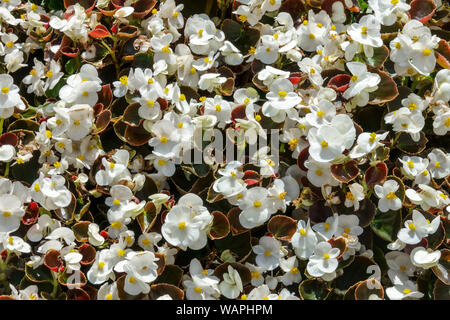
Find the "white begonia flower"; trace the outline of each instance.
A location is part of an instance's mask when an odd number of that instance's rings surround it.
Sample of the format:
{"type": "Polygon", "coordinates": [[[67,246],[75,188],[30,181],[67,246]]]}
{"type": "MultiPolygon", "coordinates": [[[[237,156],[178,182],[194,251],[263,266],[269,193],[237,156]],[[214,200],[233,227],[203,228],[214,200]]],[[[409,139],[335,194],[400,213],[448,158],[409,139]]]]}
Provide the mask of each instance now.
{"type": "Polygon", "coordinates": [[[311,105],[310,112],[305,115],[306,121],[312,126],[319,128],[323,125],[330,124],[332,120],[336,115],[336,108],[334,104],[327,100],[322,100],[316,105],[311,105]]]}
{"type": "Polygon", "coordinates": [[[402,284],[398,284],[393,287],[389,287],[385,289],[386,293],[390,300],[404,300],[419,299],[423,297],[424,295],[423,293],[419,292],[417,288],[417,284],[410,280],[409,280],[402,284]]]}
{"type": "Polygon", "coordinates": [[[269,86],[270,86],[271,83],[277,79],[282,78],[288,78],[290,74],[290,72],[285,71],[278,69],[275,68],[268,65],[269,66],[265,66],[265,68],[258,72],[258,79],[262,81],[264,85],[269,86]]]}
{"type": "Polygon", "coordinates": [[[39,290],[37,285],[31,285],[26,287],[25,289],[17,291],[17,289],[11,284],[10,283],[11,293],[11,297],[17,300],[41,300],[38,293],[39,290]]]}
{"type": "Polygon", "coordinates": [[[147,284],[154,281],[157,277],[157,273],[158,265],[154,262],[160,259],[156,258],[153,252],[146,251],[140,252],[131,251],[126,255],[126,259],[119,262],[114,266],[114,270],[118,272],[126,272],[126,277],[124,281],[124,289],[128,294],[135,295],[142,293],[147,294],[150,290],[150,286],[147,284]]]}
{"type": "Polygon", "coordinates": [[[267,284],[263,284],[254,288],[250,291],[248,295],[242,295],[241,298],[243,300],[281,300],[281,296],[271,293],[269,286],[267,284]]]}
{"type": "Polygon", "coordinates": [[[309,274],[314,277],[322,277],[323,275],[333,273],[336,269],[338,265],[337,257],[339,256],[340,251],[338,248],[334,248],[327,242],[319,242],[314,249],[314,253],[309,259],[306,269],[309,274]]]}
{"type": "Polygon", "coordinates": [[[151,233],[142,233],[139,237],[137,242],[140,247],[147,251],[151,251],[154,252],[154,248],[157,244],[162,238],[162,237],[159,233],[153,232],[149,232],[151,233]]]}
{"type": "Polygon", "coordinates": [[[123,259],[124,259],[126,251],[122,249],[115,253],[109,249],[102,249],[96,253],[95,261],[94,262],[88,271],[86,275],[89,282],[95,285],[101,284],[111,278],[115,279],[113,269],[116,263],[123,259]]]}
{"type": "Polygon", "coordinates": [[[8,118],[13,115],[14,107],[16,107],[21,110],[25,110],[25,106],[19,94],[19,87],[13,83],[13,78],[8,74],[0,74],[0,118],[8,118]]]}
{"type": "Polygon", "coordinates": [[[117,285],[116,281],[112,283],[104,283],[98,290],[97,295],[97,299],[100,300],[120,300],[118,293],[117,285]]]}
{"type": "Polygon", "coordinates": [[[9,233],[4,233],[3,235],[2,233],[0,240],[4,250],[7,250],[16,253],[19,257],[21,253],[25,253],[26,254],[31,253],[31,246],[21,238],[16,236],[11,236],[7,234],[9,233]]]}
{"type": "Polygon", "coordinates": [[[50,62],[50,65],[48,70],[45,74],[46,79],[47,79],[45,83],[44,90],[51,90],[56,86],[63,76],[64,74],[61,70],[61,65],[56,61],[52,59],[50,62]]]}
{"type": "Polygon", "coordinates": [[[260,187],[255,187],[248,190],[242,198],[238,201],[239,207],[242,211],[239,217],[239,221],[244,228],[250,229],[254,228],[263,224],[269,219],[272,214],[276,212],[273,205],[273,201],[268,197],[268,192],[266,188],[260,187]]]}
{"type": "Polygon", "coordinates": [[[245,88],[240,88],[236,90],[235,91],[233,95],[234,101],[236,103],[240,105],[244,104],[247,106],[254,105],[260,98],[259,94],[258,94],[257,90],[252,87],[249,87],[245,88]]]}
{"type": "Polygon", "coordinates": [[[352,74],[348,89],[344,92],[343,97],[348,100],[351,98],[353,98],[358,106],[365,106],[369,101],[369,93],[374,91],[378,89],[378,84],[380,83],[381,79],[379,75],[375,73],[368,72],[366,64],[359,62],[349,62],[345,64],[352,74]]]}
{"type": "Polygon", "coordinates": [[[382,185],[384,186],[379,185],[375,185],[374,188],[375,193],[379,199],[378,205],[378,209],[382,212],[386,212],[390,210],[394,211],[399,210],[402,206],[402,202],[395,193],[399,187],[397,181],[393,180],[388,180],[382,185]]]}
{"type": "Polygon", "coordinates": [[[413,249],[410,254],[410,258],[413,265],[426,269],[432,268],[433,267],[437,265],[441,256],[441,251],[437,250],[434,251],[430,248],[426,249],[420,246],[413,249]]]}
{"type": "Polygon", "coordinates": [[[64,177],[59,175],[53,175],[50,177],[46,177],[41,173],[38,179],[34,181],[30,189],[32,198],[46,209],[49,210],[53,210],[66,207],[71,203],[72,197],[71,193],[65,186],[66,181],[64,177]]]}
{"type": "Polygon", "coordinates": [[[408,277],[412,277],[416,268],[411,262],[410,257],[409,255],[403,252],[397,251],[391,251],[393,252],[389,252],[385,255],[387,266],[388,264],[389,269],[403,274],[405,279],[408,279],[408,277]]]}
{"type": "Polygon", "coordinates": [[[312,228],[315,232],[320,233],[322,237],[328,240],[335,236],[337,233],[338,224],[339,220],[339,217],[336,213],[329,217],[324,221],[326,222],[316,223],[312,228]]]}
{"type": "Polygon", "coordinates": [[[386,132],[382,134],[364,132],[359,135],[357,139],[357,143],[354,148],[350,151],[349,156],[352,158],[359,158],[375,150],[380,146],[384,146],[380,141],[384,140],[390,132],[386,132]]]}
{"type": "Polygon", "coordinates": [[[450,70],[448,69],[442,69],[437,72],[437,73],[434,80],[433,89],[433,100],[435,101],[439,101],[448,102],[450,99],[450,70]]]}
{"type": "Polygon", "coordinates": [[[421,206],[423,210],[428,210],[434,207],[440,207],[442,200],[446,200],[441,198],[444,197],[441,195],[433,188],[423,184],[419,184],[418,187],[421,189],[419,193],[413,189],[406,189],[405,193],[412,203],[421,206]]]}
{"type": "MultiPolygon", "coordinates": [[[[22,19],[16,19],[10,12],[6,7],[1,6],[0,9],[0,18],[9,24],[14,26],[18,25],[21,20],[22,19]]],[[[3,3],[5,3],[4,1],[3,3]]]]}
{"type": "Polygon", "coordinates": [[[447,111],[441,111],[440,113],[436,114],[436,116],[433,122],[433,132],[437,135],[443,136],[447,134],[450,130],[450,111],[448,108],[447,111]]]}
{"type": "Polygon", "coordinates": [[[430,161],[429,165],[428,170],[434,178],[440,179],[444,178],[450,174],[450,154],[446,153],[439,149],[435,148],[426,156],[430,161]]]}
{"type": "Polygon", "coordinates": [[[90,105],[84,104],[75,105],[70,108],[67,112],[70,120],[67,129],[66,133],[69,138],[73,140],[80,140],[87,136],[92,128],[93,114],[93,110],[90,105]]]}
{"type": "Polygon", "coordinates": [[[217,172],[223,176],[215,181],[213,185],[213,189],[215,192],[223,194],[226,197],[231,197],[236,195],[240,193],[245,190],[245,183],[242,179],[245,174],[237,169],[243,165],[238,161],[230,161],[224,169],[219,169],[217,172]]]}
{"type": "Polygon", "coordinates": [[[280,260],[284,255],[283,251],[281,250],[281,246],[280,242],[272,237],[266,236],[260,238],[258,245],[253,246],[253,251],[256,255],[256,261],[257,265],[267,270],[273,270],[279,266],[280,260]]]}
{"type": "Polygon", "coordinates": [[[171,247],[166,243],[165,242],[162,246],[158,246],[157,249],[158,253],[162,254],[164,256],[166,265],[173,264],[175,263],[175,257],[178,252],[178,249],[171,247]]]}
{"type": "Polygon", "coordinates": [[[400,109],[396,110],[385,115],[384,120],[387,124],[393,124],[393,131],[398,132],[405,132],[409,133],[413,141],[418,142],[420,139],[420,132],[423,128],[425,124],[425,119],[421,113],[413,112],[407,107],[401,107],[400,109]]]}
{"type": "Polygon", "coordinates": [[[440,217],[439,215],[431,221],[427,220],[419,211],[413,210],[412,216],[412,220],[406,220],[404,223],[404,228],[400,229],[397,236],[403,242],[409,244],[416,244],[420,242],[423,238],[435,233],[440,226],[440,217]]]}
{"type": "Polygon", "coordinates": [[[353,183],[349,185],[349,191],[346,193],[345,198],[344,205],[347,207],[354,207],[354,211],[360,210],[359,209],[359,202],[363,200],[365,197],[365,195],[363,187],[358,183],[353,183]]]}
{"type": "Polygon", "coordinates": [[[411,112],[416,112],[420,113],[424,111],[427,107],[428,106],[428,102],[417,95],[413,93],[410,93],[407,97],[401,100],[401,104],[405,107],[409,108],[411,112]]]}
{"type": "Polygon", "coordinates": [[[404,158],[398,160],[404,165],[401,169],[404,175],[409,179],[414,179],[414,184],[428,184],[431,178],[428,172],[427,168],[429,164],[429,160],[415,156],[411,157],[407,156],[402,157],[404,158]]]}
{"type": "Polygon", "coordinates": [[[310,144],[309,153],[312,159],[318,162],[328,162],[332,161],[346,149],[344,145],[339,130],[329,125],[324,125],[318,128],[311,128],[308,133],[308,140],[310,144]]]}
{"type": "Polygon", "coordinates": [[[121,149],[116,151],[112,157],[112,161],[105,160],[107,159],[102,157],[102,164],[104,167],[104,170],[100,170],[96,173],[95,177],[96,183],[102,186],[112,185],[123,179],[130,180],[131,174],[127,168],[129,161],[130,156],[128,151],[124,149],[121,149]]]}
{"type": "Polygon", "coordinates": [[[219,53],[215,54],[212,50],[208,55],[207,57],[202,58],[192,61],[192,65],[196,70],[201,71],[205,71],[213,67],[213,66],[217,66],[217,63],[215,63],[220,54],[219,53]]]}
{"type": "Polygon", "coordinates": [[[211,92],[222,84],[226,82],[227,79],[224,77],[220,77],[220,73],[207,73],[202,75],[201,76],[198,85],[201,90],[206,90],[210,92],[211,92]]]}
{"type": "Polygon", "coordinates": [[[106,205],[111,206],[107,213],[108,220],[111,224],[112,229],[109,229],[109,233],[110,237],[115,238],[121,233],[126,230],[125,229],[122,224],[128,224],[131,220],[141,213],[145,205],[145,201],[142,201],[138,204],[132,200],[133,195],[131,190],[126,186],[119,184],[111,187],[110,191],[111,197],[107,197],[105,200],[106,205]]]}
{"type": "Polygon", "coordinates": [[[298,198],[300,191],[299,185],[295,179],[290,176],[286,176],[282,178],[274,180],[272,187],[268,189],[269,194],[273,199],[275,208],[284,212],[286,211],[286,206],[292,201],[298,198]]]}
{"type": "Polygon", "coordinates": [[[295,255],[286,259],[281,259],[280,264],[281,269],[285,272],[283,275],[278,277],[279,280],[286,286],[288,286],[294,283],[299,283],[302,279],[301,273],[300,272],[298,268],[298,261],[295,255]]]}
{"type": "Polygon", "coordinates": [[[0,197],[0,232],[6,233],[10,233],[15,231],[19,229],[21,222],[21,218],[24,216],[25,212],[22,207],[22,203],[18,197],[12,194],[2,194],[0,197]]]}
{"type": "Polygon", "coordinates": [[[324,45],[329,38],[329,33],[331,26],[331,20],[326,11],[322,10],[319,13],[315,14],[313,10],[308,10],[308,19],[303,21],[297,29],[297,41],[298,45],[301,49],[306,51],[311,52],[316,50],[317,46],[324,45]]]}
{"type": "Polygon", "coordinates": [[[303,260],[308,259],[313,253],[316,245],[318,241],[317,237],[310,225],[310,221],[309,218],[306,224],[303,220],[299,220],[297,224],[297,231],[292,237],[290,241],[295,250],[296,256],[303,260]]]}
{"type": "Polygon", "coordinates": [[[66,247],[60,250],[62,259],[65,261],[66,271],[67,269],[69,273],[74,270],[79,270],[81,266],[80,262],[83,258],[83,256],[78,250],[74,249],[74,245],[66,247]]]}
{"type": "Polygon", "coordinates": [[[42,238],[46,236],[54,230],[60,227],[61,227],[61,223],[57,220],[56,219],[52,219],[49,215],[40,215],[36,223],[31,226],[28,230],[26,234],[28,239],[33,242],[37,242],[41,240],[42,238]]]}
{"type": "Polygon", "coordinates": [[[320,58],[321,57],[317,55],[312,58],[305,58],[298,62],[301,71],[307,74],[309,79],[313,85],[320,86],[323,84],[323,79],[321,75],[322,69],[320,65],[318,63],[318,58],[320,58]]]}
{"type": "Polygon", "coordinates": [[[73,40],[79,40],[83,42],[86,42],[88,38],[88,29],[84,22],[87,18],[87,14],[85,12],[85,8],[78,3],[70,7],[73,9],[73,14],[67,19],[61,19],[56,16],[52,16],[49,23],[51,27],[60,31],[73,40]]]}
{"type": "Polygon", "coordinates": [[[263,63],[266,64],[270,64],[274,63],[278,59],[279,53],[278,54],[279,48],[278,43],[274,41],[273,42],[273,37],[269,35],[264,35],[261,37],[261,41],[260,43],[255,50],[254,57],[259,60],[263,63]]]}
{"type": "Polygon", "coordinates": [[[64,227],[60,227],[55,229],[44,239],[55,240],[62,240],[68,245],[74,245],[75,243],[75,237],[74,233],[70,228],[64,227]]]}
{"type": "Polygon", "coordinates": [[[214,22],[210,19],[208,15],[204,14],[195,14],[188,18],[185,25],[184,33],[185,37],[189,39],[189,47],[191,48],[192,52],[198,55],[206,55],[213,51],[217,51],[221,47],[223,42],[225,39],[225,34],[220,30],[216,29],[214,22]]]}
{"type": "Polygon", "coordinates": [[[122,97],[126,95],[128,91],[134,91],[135,89],[133,85],[134,81],[134,73],[133,69],[130,69],[128,76],[126,75],[122,75],[119,79],[119,81],[115,81],[112,83],[114,87],[113,94],[117,97],[122,97]]]}
{"type": "Polygon", "coordinates": [[[146,90],[141,92],[141,96],[136,98],[135,97],[135,101],[140,103],[141,107],[138,109],[138,113],[141,118],[148,120],[155,120],[161,117],[161,111],[159,102],[157,101],[158,97],[158,93],[155,88],[150,90],[146,90]]]}
{"type": "Polygon", "coordinates": [[[45,94],[44,84],[45,84],[43,80],[42,79],[45,75],[45,70],[44,72],[45,67],[43,63],[36,58],[34,58],[34,66],[31,70],[28,75],[23,78],[22,81],[24,84],[28,85],[27,92],[28,93],[35,93],[35,94],[40,96],[45,94]]]}
{"type": "Polygon", "coordinates": [[[262,177],[268,177],[270,176],[275,177],[278,170],[278,166],[277,159],[275,155],[269,155],[270,147],[264,146],[257,150],[250,158],[252,163],[256,166],[260,168],[260,173],[262,177]]]}
{"type": "Polygon", "coordinates": [[[213,115],[217,117],[218,122],[218,127],[223,129],[227,123],[231,123],[231,114],[232,108],[229,102],[224,100],[221,96],[217,95],[213,98],[207,98],[205,101],[204,115],[213,115]]]}
{"type": "Polygon", "coordinates": [[[190,278],[188,277],[183,281],[183,285],[186,289],[186,298],[189,300],[217,300],[220,296],[220,291],[218,287],[219,281],[217,277],[213,275],[213,269],[204,269],[201,265],[198,259],[195,258],[191,260],[189,267],[190,278]]]}
{"type": "Polygon", "coordinates": [[[417,72],[424,75],[428,75],[435,69],[436,59],[434,53],[434,49],[437,45],[440,39],[436,35],[432,35],[430,29],[426,27],[418,20],[412,19],[403,26],[403,31],[394,39],[390,42],[391,52],[390,56],[395,65],[407,70],[407,74],[413,74],[417,72]]]}
{"type": "Polygon", "coordinates": [[[365,15],[360,19],[359,23],[354,23],[347,27],[347,32],[353,40],[363,45],[364,47],[364,51],[367,57],[370,58],[373,56],[373,47],[381,47],[383,43],[380,32],[381,26],[378,19],[373,15],[365,15]]]}
{"type": "Polygon", "coordinates": [[[262,110],[263,114],[268,117],[271,117],[273,121],[278,122],[282,122],[285,118],[287,113],[295,106],[301,102],[301,98],[294,91],[292,83],[287,79],[281,78],[273,81],[269,87],[270,92],[266,93],[267,102],[263,104],[262,110]]]}
{"type": "Polygon", "coordinates": [[[153,166],[157,169],[158,173],[160,173],[167,177],[170,177],[174,175],[176,168],[174,162],[168,158],[155,156],[153,163],[153,166]]]}
{"type": "Polygon", "coordinates": [[[95,223],[90,223],[88,227],[88,240],[91,245],[95,246],[99,246],[103,244],[105,240],[103,236],[100,235],[99,230],[99,226],[95,223]]]}
{"type": "Polygon", "coordinates": [[[238,20],[242,22],[243,23],[247,22],[252,26],[256,25],[259,21],[261,17],[256,14],[254,14],[258,11],[256,9],[253,13],[251,7],[244,5],[239,5],[239,7],[232,13],[238,15],[238,20]]]}
{"type": "Polygon", "coordinates": [[[345,236],[349,235],[358,236],[362,234],[364,229],[359,226],[359,218],[355,215],[340,215],[338,220],[338,224],[336,232],[336,235],[340,235],[345,236]]]}
{"type": "Polygon", "coordinates": [[[198,250],[204,247],[207,242],[207,236],[208,230],[213,218],[206,208],[202,206],[202,200],[197,196],[190,193],[180,198],[181,204],[174,205],[167,215],[161,230],[164,239],[174,246],[179,246],[182,250],[186,250],[188,247],[194,250],[198,250]],[[186,203],[182,202],[183,197],[186,199],[186,203]],[[190,205],[191,202],[195,205],[190,205]]]}
{"type": "Polygon", "coordinates": [[[330,166],[331,168],[331,164],[327,162],[321,162],[315,161],[311,156],[305,161],[304,166],[308,169],[307,174],[308,179],[315,187],[320,187],[323,185],[330,185],[334,186],[340,183],[332,176],[330,166]]]}
{"type": "Polygon", "coordinates": [[[265,268],[254,265],[246,261],[245,266],[249,268],[251,276],[251,285],[255,286],[256,287],[261,285],[264,284],[265,278],[263,277],[263,273],[266,271],[265,268]]]}
{"type": "Polygon", "coordinates": [[[229,299],[236,299],[243,290],[243,286],[241,278],[237,270],[230,265],[229,265],[227,270],[228,272],[223,274],[223,280],[219,284],[219,288],[223,296],[229,299]]]}
{"type": "Polygon", "coordinates": [[[7,144],[0,146],[0,161],[3,162],[10,162],[16,155],[16,151],[14,146],[7,144]]]}
{"type": "Polygon", "coordinates": [[[28,65],[21,62],[24,62],[24,55],[23,50],[18,49],[20,48],[15,47],[13,51],[9,53],[4,57],[4,61],[6,65],[8,72],[15,72],[21,68],[26,66],[28,65]]]}
{"type": "Polygon", "coordinates": [[[97,103],[98,97],[97,92],[101,90],[101,86],[98,82],[87,80],[83,81],[84,79],[79,83],[77,83],[76,79],[72,79],[69,77],[67,84],[60,89],[59,94],[60,98],[67,103],[70,104],[78,103],[79,104],[86,104],[92,107],[97,103]]]}
{"type": "Polygon", "coordinates": [[[392,25],[397,21],[398,17],[406,14],[411,8],[409,4],[407,4],[405,0],[369,0],[368,2],[369,6],[373,11],[376,18],[384,25],[388,26],[392,25]]]}

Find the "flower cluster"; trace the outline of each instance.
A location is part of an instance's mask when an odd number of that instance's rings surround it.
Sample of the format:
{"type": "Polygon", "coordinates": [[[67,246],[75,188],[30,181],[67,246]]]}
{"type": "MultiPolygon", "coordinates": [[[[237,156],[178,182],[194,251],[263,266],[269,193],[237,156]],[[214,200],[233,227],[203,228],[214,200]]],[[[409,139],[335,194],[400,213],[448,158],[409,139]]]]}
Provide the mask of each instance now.
{"type": "Polygon", "coordinates": [[[450,150],[450,46],[448,40],[448,4],[440,0],[335,0],[315,1],[293,0],[142,0],[30,1],[0,1],[0,264],[0,299],[201,300],[233,299],[250,300],[347,299],[358,300],[449,299],[450,219],[450,150]]]}

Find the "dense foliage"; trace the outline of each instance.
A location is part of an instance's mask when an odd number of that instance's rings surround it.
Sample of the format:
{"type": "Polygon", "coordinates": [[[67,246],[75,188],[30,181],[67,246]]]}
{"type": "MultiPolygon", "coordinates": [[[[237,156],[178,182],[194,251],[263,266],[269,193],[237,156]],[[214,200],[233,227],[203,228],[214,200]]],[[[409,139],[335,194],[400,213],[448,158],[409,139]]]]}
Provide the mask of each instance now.
{"type": "Polygon", "coordinates": [[[0,10],[0,299],[151,299],[334,300],[392,299],[450,299],[450,187],[450,60],[448,3],[440,0],[64,0],[23,1],[2,0],[0,10]],[[184,160],[199,153],[201,160],[193,163],[184,160]],[[225,157],[232,150],[234,158],[225,157]]]}

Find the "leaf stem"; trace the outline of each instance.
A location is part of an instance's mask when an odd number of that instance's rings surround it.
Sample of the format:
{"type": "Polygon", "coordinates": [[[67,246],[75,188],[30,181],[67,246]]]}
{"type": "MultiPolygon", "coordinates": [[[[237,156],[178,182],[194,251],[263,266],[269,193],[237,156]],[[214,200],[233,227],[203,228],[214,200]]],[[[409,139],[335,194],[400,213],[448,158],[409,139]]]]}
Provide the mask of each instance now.
{"type": "Polygon", "coordinates": [[[51,295],[52,297],[56,299],[56,296],[58,289],[59,286],[57,285],[59,284],[58,281],[56,272],[52,270],[51,273],[52,273],[53,281],[52,280],[53,285],[53,289],[51,295]]]}
{"type": "Polygon", "coordinates": [[[5,261],[2,260],[2,258],[0,258],[0,280],[2,284],[5,289],[5,291],[9,293],[10,291],[10,289],[8,281],[6,279],[6,275],[7,265],[9,261],[10,257],[10,253],[8,249],[7,252],[6,250],[7,254],[5,261]]]}
{"type": "Polygon", "coordinates": [[[120,67],[117,58],[115,54],[115,49],[117,40],[114,39],[114,43],[113,48],[112,50],[104,40],[101,40],[102,45],[104,46],[109,53],[110,54],[115,66],[117,79],[119,77],[120,69],[120,67]]]}
{"type": "Polygon", "coordinates": [[[9,174],[10,164],[10,162],[7,162],[6,165],[4,173],[4,177],[5,177],[7,178],[9,174]]]}

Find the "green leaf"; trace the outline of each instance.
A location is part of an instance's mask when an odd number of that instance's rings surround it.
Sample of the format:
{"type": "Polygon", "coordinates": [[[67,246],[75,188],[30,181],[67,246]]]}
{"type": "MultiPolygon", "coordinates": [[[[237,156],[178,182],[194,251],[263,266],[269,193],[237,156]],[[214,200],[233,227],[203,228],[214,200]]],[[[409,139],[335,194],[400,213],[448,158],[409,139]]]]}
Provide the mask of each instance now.
{"type": "Polygon", "coordinates": [[[175,265],[166,265],[163,272],[155,281],[154,284],[160,283],[164,283],[171,284],[176,286],[180,285],[183,274],[183,270],[179,267],[175,265]]]}
{"type": "Polygon", "coordinates": [[[329,288],[327,286],[326,282],[317,278],[312,279],[307,279],[300,283],[298,290],[299,290],[300,298],[303,300],[323,300],[327,296],[329,292],[329,288]]]}
{"type": "Polygon", "coordinates": [[[372,265],[376,265],[377,264],[367,257],[366,256],[356,255],[352,263],[346,268],[341,276],[336,279],[336,288],[342,290],[346,290],[355,284],[360,281],[366,280],[373,272],[367,271],[368,267],[372,265]]]}
{"type": "Polygon", "coordinates": [[[74,58],[70,59],[69,59],[65,65],[65,71],[70,75],[75,74],[77,70],[77,66],[76,59],[74,58]]]}
{"type": "Polygon", "coordinates": [[[377,213],[372,221],[370,225],[372,229],[378,236],[387,241],[392,242],[397,239],[397,234],[401,227],[401,214],[400,210],[398,211],[392,211],[390,210],[384,213],[378,210],[377,209],[377,213]]]}
{"type": "Polygon", "coordinates": [[[234,236],[230,233],[226,238],[214,240],[217,249],[221,252],[228,249],[237,255],[237,260],[239,261],[248,256],[252,252],[250,232],[247,232],[234,236]]]}

